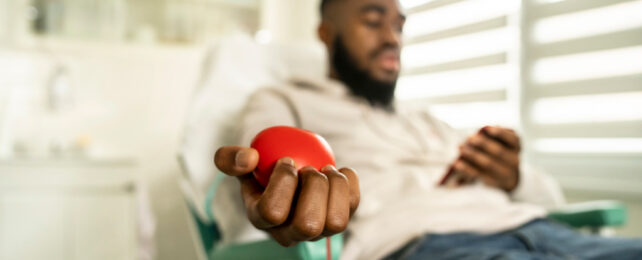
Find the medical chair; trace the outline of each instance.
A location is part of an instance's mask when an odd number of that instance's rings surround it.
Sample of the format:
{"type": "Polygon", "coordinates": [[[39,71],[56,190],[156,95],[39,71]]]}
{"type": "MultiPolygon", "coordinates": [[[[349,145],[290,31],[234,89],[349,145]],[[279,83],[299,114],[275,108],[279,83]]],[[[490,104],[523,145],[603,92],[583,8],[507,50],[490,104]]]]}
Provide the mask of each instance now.
{"type": "MultiPolygon", "coordinates": [[[[193,220],[194,231],[197,235],[195,240],[202,242],[197,246],[201,252],[211,260],[228,259],[284,259],[321,260],[326,259],[326,249],[325,240],[301,243],[291,248],[286,248],[281,246],[273,240],[266,240],[219,247],[214,246],[222,238],[217,225],[211,213],[211,207],[216,189],[219,185],[219,181],[214,181],[201,206],[208,217],[206,221],[199,217],[197,210],[198,206],[188,203],[193,220]]],[[[562,209],[550,213],[549,218],[576,228],[589,228],[592,232],[597,233],[603,228],[620,226],[626,223],[626,209],[623,204],[613,201],[597,201],[569,205],[562,209]]],[[[343,245],[343,236],[339,234],[332,237],[332,259],[338,259],[343,245]]]]}
{"type": "MultiPolygon", "coordinates": [[[[277,86],[289,77],[314,72],[318,76],[324,76],[323,52],[314,47],[296,48],[289,46],[268,46],[255,44],[251,39],[242,37],[221,42],[210,52],[205,60],[202,80],[189,116],[179,159],[183,172],[180,183],[191,216],[190,227],[195,240],[200,259],[220,260],[225,259],[291,259],[314,260],[326,259],[326,241],[304,242],[290,248],[283,247],[270,239],[232,244],[221,244],[224,235],[212,209],[216,192],[224,175],[214,169],[212,161],[213,148],[231,144],[226,142],[228,132],[233,132],[233,123],[248,95],[261,86],[277,86]],[[284,60],[273,55],[290,57],[284,60]],[[243,73],[239,73],[239,68],[243,68],[243,73]]],[[[621,226],[626,222],[626,208],[622,203],[611,201],[600,201],[569,205],[564,208],[550,213],[549,218],[576,228],[588,228],[597,234],[602,228],[621,226]]],[[[339,234],[331,237],[332,259],[338,259],[343,245],[343,236],[339,234]]]]}
{"type": "MultiPolygon", "coordinates": [[[[200,82],[188,112],[183,141],[179,156],[179,162],[184,171],[179,182],[191,215],[190,224],[195,241],[201,241],[196,245],[201,259],[326,259],[326,240],[302,243],[290,248],[282,247],[272,240],[266,239],[237,244],[230,244],[224,241],[225,230],[212,208],[217,190],[224,175],[214,168],[212,162],[213,148],[231,144],[229,133],[234,132],[234,123],[248,96],[258,88],[266,86],[278,86],[292,77],[325,77],[324,49],[319,45],[258,45],[249,37],[238,35],[219,42],[209,49],[203,62],[200,82]]],[[[331,244],[333,259],[338,259],[343,243],[343,236],[339,234],[332,237],[331,244]]]]}

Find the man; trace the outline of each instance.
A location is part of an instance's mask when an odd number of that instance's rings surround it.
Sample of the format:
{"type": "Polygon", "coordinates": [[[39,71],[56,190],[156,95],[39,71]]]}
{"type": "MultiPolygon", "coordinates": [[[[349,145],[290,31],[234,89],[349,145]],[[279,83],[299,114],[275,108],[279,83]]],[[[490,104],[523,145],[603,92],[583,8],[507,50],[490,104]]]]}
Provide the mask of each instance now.
{"type": "Polygon", "coordinates": [[[533,259],[604,258],[633,259],[642,257],[642,244],[641,240],[608,239],[581,235],[572,230],[544,219],[547,209],[564,203],[557,183],[547,176],[526,168],[519,163],[520,142],[514,131],[498,127],[486,127],[464,141],[450,128],[425,112],[409,111],[394,103],[394,91],[400,68],[399,54],[405,17],[397,0],[325,0],[321,5],[322,21],[317,33],[330,54],[330,74],[327,80],[296,80],[285,88],[261,90],[251,97],[241,121],[239,143],[246,147],[258,132],[270,126],[287,125],[308,129],[325,137],[334,151],[338,165],[354,167],[337,169],[329,165],[319,171],[308,166],[297,173],[292,158],[283,158],[278,162],[267,187],[263,189],[250,174],[257,164],[258,154],[255,150],[237,145],[218,149],[214,159],[218,168],[228,175],[237,176],[241,183],[241,195],[249,222],[255,227],[266,232],[283,246],[291,246],[301,241],[315,240],[347,230],[345,247],[342,257],[346,259],[424,259],[428,258],[445,259],[533,259]]]}

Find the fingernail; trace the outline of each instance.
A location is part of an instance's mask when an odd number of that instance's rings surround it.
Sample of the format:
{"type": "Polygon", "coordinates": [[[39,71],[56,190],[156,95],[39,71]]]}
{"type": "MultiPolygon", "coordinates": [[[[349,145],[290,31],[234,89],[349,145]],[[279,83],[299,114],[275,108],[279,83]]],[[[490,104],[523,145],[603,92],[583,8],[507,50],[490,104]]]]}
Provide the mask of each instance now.
{"type": "Polygon", "coordinates": [[[311,166],[307,165],[309,166],[306,166],[300,169],[300,172],[317,172],[317,169],[315,167],[311,166]]]}
{"type": "Polygon", "coordinates": [[[235,158],[235,162],[236,166],[241,167],[247,167],[249,164],[249,154],[247,150],[239,150],[236,154],[235,158]]]}
{"type": "Polygon", "coordinates": [[[328,165],[324,166],[321,170],[322,172],[329,171],[336,171],[336,168],[332,165],[328,165]]]}
{"type": "Polygon", "coordinates": [[[286,157],[282,158],[278,161],[282,164],[290,165],[291,166],[295,166],[295,163],[293,159],[289,157],[286,157]]]}

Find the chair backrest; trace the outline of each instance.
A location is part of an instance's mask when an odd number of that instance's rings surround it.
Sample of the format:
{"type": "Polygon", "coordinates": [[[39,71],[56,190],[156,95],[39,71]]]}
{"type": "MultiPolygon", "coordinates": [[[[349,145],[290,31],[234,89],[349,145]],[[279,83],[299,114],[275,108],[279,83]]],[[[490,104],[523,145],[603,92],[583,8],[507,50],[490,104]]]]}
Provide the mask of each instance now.
{"type": "MultiPolygon", "coordinates": [[[[236,36],[219,42],[212,46],[204,60],[201,79],[190,106],[187,112],[185,125],[179,157],[184,173],[181,183],[181,188],[194,213],[202,223],[210,225],[213,221],[218,223],[223,237],[236,231],[229,219],[235,219],[232,217],[214,220],[211,212],[206,211],[204,206],[209,194],[211,199],[213,183],[223,179],[212,163],[212,157],[217,147],[236,144],[231,134],[236,124],[235,118],[237,118],[251,93],[262,87],[274,87],[282,85],[292,77],[305,78],[324,77],[326,73],[325,51],[318,45],[259,45],[247,36],[236,36]]],[[[226,207],[231,198],[221,197],[216,201],[224,201],[226,207]]]]}
{"type": "Polygon", "coordinates": [[[249,95],[259,88],[268,86],[273,87],[281,85],[293,76],[302,77],[323,77],[326,71],[324,50],[318,45],[263,45],[255,43],[252,39],[246,36],[237,36],[219,42],[210,48],[204,60],[201,79],[190,106],[187,112],[180,153],[184,160],[190,178],[201,191],[205,191],[212,181],[214,168],[211,162],[211,156],[217,147],[234,143],[233,137],[229,134],[235,123],[235,119],[244,105],[249,95]]]}

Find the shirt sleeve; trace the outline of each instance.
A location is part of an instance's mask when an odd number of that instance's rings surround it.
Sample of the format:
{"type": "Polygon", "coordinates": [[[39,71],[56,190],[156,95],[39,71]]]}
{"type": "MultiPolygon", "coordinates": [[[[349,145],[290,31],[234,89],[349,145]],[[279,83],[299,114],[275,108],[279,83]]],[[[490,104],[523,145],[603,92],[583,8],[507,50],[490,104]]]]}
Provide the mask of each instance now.
{"type": "Polygon", "coordinates": [[[296,121],[293,113],[294,109],[287,100],[286,95],[280,95],[279,92],[273,89],[262,89],[251,95],[241,115],[238,126],[237,137],[238,145],[245,146],[249,146],[253,138],[261,131],[269,127],[276,126],[296,126],[296,121]]]}
{"type": "Polygon", "coordinates": [[[532,167],[526,163],[521,162],[520,169],[519,183],[516,189],[512,193],[512,199],[516,201],[530,203],[538,205],[550,210],[561,206],[565,204],[565,200],[561,188],[556,180],[554,180],[551,176],[532,167]]]}

